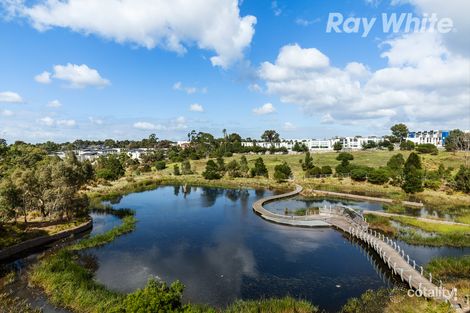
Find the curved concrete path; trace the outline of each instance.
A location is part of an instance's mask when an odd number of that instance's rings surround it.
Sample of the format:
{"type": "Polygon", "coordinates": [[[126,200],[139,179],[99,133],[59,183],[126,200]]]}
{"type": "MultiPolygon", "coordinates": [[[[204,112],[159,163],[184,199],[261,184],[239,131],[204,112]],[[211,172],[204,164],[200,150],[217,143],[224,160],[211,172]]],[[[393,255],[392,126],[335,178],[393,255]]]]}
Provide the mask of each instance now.
{"type": "MultiPolygon", "coordinates": [[[[400,247],[397,242],[375,231],[368,229],[368,224],[361,219],[356,218],[363,216],[357,215],[352,219],[349,211],[347,216],[332,213],[333,209],[327,210],[320,210],[320,214],[308,216],[288,216],[274,213],[267,210],[263,207],[265,203],[298,195],[302,190],[302,186],[296,185],[296,190],[284,194],[267,197],[256,201],[253,205],[253,210],[263,218],[272,222],[286,225],[307,227],[332,226],[368,244],[380,257],[387,266],[391,269],[393,274],[399,275],[402,281],[408,284],[410,288],[423,293],[423,296],[441,301],[450,302],[454,309],[458,312],[466,312],[470,308],[455,297],[449,295],[451,291],[441,287],[436,286],[433,282],[432,274],[424,273],[423,267],[416,264],[400,247]]],[[[337,212],[346,212],[342,209],[337,212]]]]}

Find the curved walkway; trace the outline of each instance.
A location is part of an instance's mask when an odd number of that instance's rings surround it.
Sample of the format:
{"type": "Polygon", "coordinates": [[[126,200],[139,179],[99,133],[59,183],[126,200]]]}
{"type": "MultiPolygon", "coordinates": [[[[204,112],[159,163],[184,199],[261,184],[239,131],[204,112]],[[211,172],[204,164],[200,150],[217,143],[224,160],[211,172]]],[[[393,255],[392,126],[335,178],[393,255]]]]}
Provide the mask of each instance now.
{"type": "Polygon", "coordinates": [[[253,205],[253,210],[263,218],[276,223],[294,226],[314,227],[323,226],[332,226],[368,244],[372,249],[376,251],[385,264],[391,269],[393,274],[399,275],[402,281],[408,284],[410,288],[415,290],[427,298],[432,298],[441,301],[450,302],[457,312],[464,312],[470,308],[457,300],[456,294],[453,294],[454,290],[448,290],[440,286],[436,286],[433,282],[433,278],[431,273],[425,274],[422,266],[418,266],[415,261],[410,259],[400,247],[396,241],[368,228],[368,224],[358,217],[363,217],[358,214],[354,215],[350,214],[354,210],[347,208],[334,208],[320,210],[320,214],[308,216],[288,216],[274,213],[267,210],[263,207],[265,203],[294,196],[298,194],[302,191],[302,186],[296,185],[296,190],[284,194],[267,197],[256,201],[253,205]]]}
{"type": "Polygon", "coordinates": [[[68,237],[73,235],[78,234],[91,229],[93,225],[93,221],[91,219],[73,228],[69,229],[56,233],[52,235],[41,236],[36,238],[30,239],[15,245],[0,250],[0,261],[14,257],[14,256],[29,250],[37,248],[45,245],[68,237]]]}

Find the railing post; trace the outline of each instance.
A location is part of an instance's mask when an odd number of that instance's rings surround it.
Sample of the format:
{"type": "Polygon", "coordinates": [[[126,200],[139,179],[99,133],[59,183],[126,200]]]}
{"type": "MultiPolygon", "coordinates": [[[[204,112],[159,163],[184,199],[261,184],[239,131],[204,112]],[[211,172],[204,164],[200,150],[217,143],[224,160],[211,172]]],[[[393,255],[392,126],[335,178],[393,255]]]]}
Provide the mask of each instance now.
{"type": "Polygon", "coordinates": [[[404,269],[403,268],[399,269],[402,271],[400,271],[400,275],[402,282],[404,280],[403,277],[403,273],[404,269]]]}
{"type": "Polygon", "coordinates": [[[415,269],[416,263],[415,259],[414,261],[413,259],[413,269],[415,269]]]}
{"type": "Polygon", "coordinates": [[[423,277],[423,274],[424,270],[422,266],[420,266],[421,277],[422,275],[423,277]]]}
{"type": "Polygon", "coordinates": [[[412,287],[412,275],[409,275],[409,279],[408,279],[410,290],[412,287]]]}
{"type": "Polygon", "coordinates": [[[410,258],[408,254],[407,256],[407,262],[409,265],[410,262],[410,258]]]}
{"type": "Polygon", "coordinates": [[[432,273],[429,273],[429,280],[431,284],[432,282],[432,273]]]}

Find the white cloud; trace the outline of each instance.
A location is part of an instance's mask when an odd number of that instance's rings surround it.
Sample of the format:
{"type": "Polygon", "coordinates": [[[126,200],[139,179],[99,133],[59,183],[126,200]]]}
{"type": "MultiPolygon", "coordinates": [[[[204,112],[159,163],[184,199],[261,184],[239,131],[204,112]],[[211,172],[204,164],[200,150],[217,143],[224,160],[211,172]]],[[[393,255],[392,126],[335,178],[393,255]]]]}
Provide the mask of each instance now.
{"type": "Polygon", "coordinates": [[[275,16],[280,16],[282,14],[282,10],[279,6],[277,2],[278,1],[273,0],[271,3],[271,8],[275,16]]]}
{"type": "Polygon", "coordinates": [[[53,66],[54,72],[52,76],[55,79],[62,80],[68,82],[70,87],[77,88],[82,88],[88,86],[102,87],[106,86],[110,84],[109,80],[102,78],[98,71],[89,67],[85,64],[79,65],[68,63],[65,65],[57,65],[53,66]]]}
{"type": "Polygon", "coordinates": [[[76,121],[71,119],[65,119],[63,120],[59,120],[57,121],[57,125],[60,126],[72,127],[76,126],[76,121]]]}
{"type": "Polygon", "coordinates": [[[470,52],[468,40],[470,36],[470,20],[468,17],[468,13],[470,10],[470,2],[467,0],[454,0],[450,1],[434,0],[393,0],[392,4],[396,5],[406,3],[413,5],[420,14],[428,13],[427,14],[437,13],[439,18],[450,18],[453,22],[455,31],[450,32],[441,36],[446,47],[455,53],[461,54],[467,57],[470,57],[470,52]]]}
{"type": "Polygon", "coordinates": [[[90,117],[88,118],[89,120],[92,124],[101,125],[105,122],[101,119],[93,117],[90,117]]]}
{"type": "Polygon", "coordinates": [[[47,71],[45,71],[40,74],[36,75],[34,78],[36,82],[44,84],[48,84],[51,83],[51,73],[47,71]]]}
{"type": "Polygon", "coordinates": [[[256,18],[250,15],[241,17],[237,0],[204,0],[182,1],[142,0],[108,0],[104,1],[84,0],[41,0],[29,6],[25,0],[3,1],[7,11],[28,19],[37,30],[44,31],[56,27],[68,28],[73,31],[85,34],[92,34],[121,43],[130,43],[151,49],[157,46],[182,54],[186,52],[187,47],[194,45],[201,49],[215,51],[215,56],[211,57],[211,61],[214,66],[226,67],[243,57],[243,50],[249,46],[253,37],[256,18]]]}
{"type": "Polygon", "coordinates": [[[205,87],[199,88],[191,86],[185,86],[181,83],[183,82],[176,82],[173,86],[173,88],[174,90],[183,91],[187,93],[188,94],[200,93],[204,94],[207,93],[207,88],[205,87]]]}
{"type": "Polygon", "coordinates": [[[56,99],[57,100],[53,100],[48,103],[47,106],[53,108],[58,108],[62,106],[61,102],[60,101],[56,99]]]}
{"type": "Polygon", "coordinates": [[[142,122],[137,122],[133,124],[133,127],[138,129],[145,130],[154,130],[162,128],[159,126],[161,125],[156,125],[152,123],[148,122],[144,122],[140,121],[142,122]]]}
{"type": "Polygon", "coordinates": [[[39,122],[44,125],[49,126],[53,126],[55,124],[55,120],[53,118],[49,117],[44,117],[40,119],[39,122]]]}
{"type": "Polygon", "coordinates": [[[262,90],[261,86],[256,83],[252,83],[254,84],[250,84],[248,87],[249,90],[253,92],[262,92],[262,90]]]}
{"type": "Polygon", "coordinates": [[[293,123],[289,122],[285,122],[283,125],[283,130],[288,131],[292,131],[296,129],[296,127],[293,123]]]}
{"type": "Polygon", "coordinates": [[[253,109],[253,112],[258,115],[263,115],[267,114],[274,113],[276,110],[272,103],[265,103],[264,105],[258,108],[253,109]]]}
{"type": "Polygon", "coordinates": [[[0,110],[0,116],[3,116],[7,117],[12,116],[15,114],[10,110],[0,110]]]}
{"type": "Polygon", "coordinates": [[[191,110],[189,111],[198,112],[204,112],[204,110],[203,106],[197,103],[193,103],[195,104],[191,104],[189,109],[191,110]]]}
{"type": "Polygon", "coordinates": [[[173,129],[180,130],[188,128],[186,118],[182,116],[181,116],[177,118],[171,123],[174,124],[170,127],[173,129]]]}
{"type": "Polygon", "coordinates": [[[442,127],[464,127],[470,123],[469,105],[470,101],[470,77],[468,71],[470,67],[470,60],[459,55],[451,53],[441,41],[438,33],[412,33],[389,40],[382,46],[387,49],[381,56],[388,59],[388,66],[373,72],[361,63],[352,62],[343,68],[339,68],[328,65],[328,58],[316,49],[303,49],[296,45],[283,47],[274,63],[266,62],[262,63],[259,69],[259,77],[265,80],[268,93],[278,95],[282,102],[300,105],[306,113],[322,115],[322,123],[356,123],[367,120],[383,127],[395,121],[407,121],[411,124],[428,123],[442,127]]]}
{"type": "Polygon", "coordinates": [[[23,101],[22,97],[17,93],[9,91],[3,91],[5,92],[0,92],[0,103],[22,103],[23,101]]]}
{"type": "Polygon", "coordinates": [[[320,22],[320,20],[321,19],[317,18],[313,20],[305,19],[301,18],[297,18],[295,21],[296,24],[302,26],[306,27],[316,23],[320,22]]]}

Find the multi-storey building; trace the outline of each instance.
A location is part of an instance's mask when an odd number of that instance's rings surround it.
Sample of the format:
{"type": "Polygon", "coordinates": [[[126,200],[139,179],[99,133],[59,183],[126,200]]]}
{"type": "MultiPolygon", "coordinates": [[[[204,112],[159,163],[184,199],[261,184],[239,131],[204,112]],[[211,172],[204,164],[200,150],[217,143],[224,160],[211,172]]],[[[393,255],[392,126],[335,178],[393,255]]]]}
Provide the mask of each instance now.
{"type": "Polygon", "coordinates": [[[430,131],[425,131],[409,132],[407,140],[414,142],[416,144],[433,144],[437,146],[438,147],[443,147],[445,143],[445,139],[449,134],[450,132],[446,130],[428,130],[430,131]]]}

